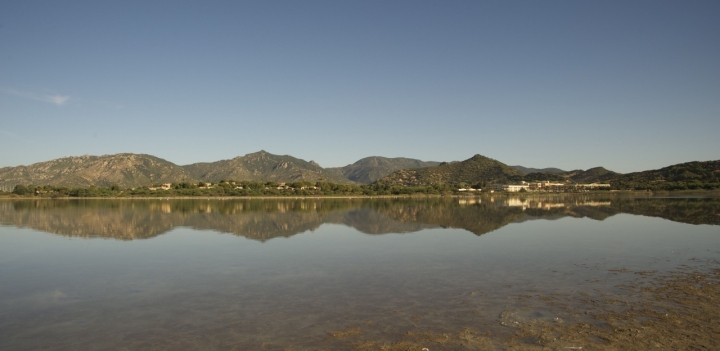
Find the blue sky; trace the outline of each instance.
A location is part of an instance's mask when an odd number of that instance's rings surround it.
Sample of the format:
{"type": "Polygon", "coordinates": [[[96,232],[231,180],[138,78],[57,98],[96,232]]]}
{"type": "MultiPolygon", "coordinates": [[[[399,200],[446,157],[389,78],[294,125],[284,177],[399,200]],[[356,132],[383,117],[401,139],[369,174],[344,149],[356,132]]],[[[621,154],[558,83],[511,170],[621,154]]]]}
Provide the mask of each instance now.
{"type": "Polygon", "coordinates": [[[261,150],[313,160],[325,167],[343,166],[366,156],[407,157],[439,161],[464,160],[477,153],[514,165],[584,169],[600,165],[622,173],[658,168],[690,160],[720,160],[720,1],[258,1],[254,2],[146,1],[4,1],[0,3],[0,167],[28,164],[66,156],[111,154],[123,152],[151,154],[181,165],[230,158],[261,150]]]}

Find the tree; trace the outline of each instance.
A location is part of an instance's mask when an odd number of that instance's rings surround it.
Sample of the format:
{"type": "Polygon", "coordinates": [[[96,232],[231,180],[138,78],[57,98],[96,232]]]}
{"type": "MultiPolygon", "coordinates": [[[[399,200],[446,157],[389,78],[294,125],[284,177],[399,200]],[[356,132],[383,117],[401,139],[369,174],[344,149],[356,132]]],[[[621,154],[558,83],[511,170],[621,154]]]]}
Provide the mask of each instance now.
{"type": "Polygon", "coordinates": [[[31,194],[33,190],[24,185],[20,184],[19,184],[14,187],[13,194],[22,195],[24,195],[31,194]]]}
{"type": "Polygon", "coordinates": [[[279,183],[275,181],[266,181],[265,184],[266,187],[273,188],[277,188],[279,185],[279,183]]]}

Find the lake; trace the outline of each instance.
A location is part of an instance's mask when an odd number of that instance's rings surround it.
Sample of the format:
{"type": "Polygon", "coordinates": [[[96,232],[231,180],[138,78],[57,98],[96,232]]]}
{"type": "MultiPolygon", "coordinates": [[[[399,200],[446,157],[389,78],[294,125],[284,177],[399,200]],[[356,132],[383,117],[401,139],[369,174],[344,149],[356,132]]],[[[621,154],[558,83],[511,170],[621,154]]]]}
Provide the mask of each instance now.
{"type": "Polygon", "coordinates": [[[0,200],[0,350],[436,350],[559,349],[604,349],[622,346],[673,348],[717,346],[720,334],[716,297],[720,264],[720,197],[683,197],[621,196],[609,194],[520,197],[302,199],[0,200]]]}

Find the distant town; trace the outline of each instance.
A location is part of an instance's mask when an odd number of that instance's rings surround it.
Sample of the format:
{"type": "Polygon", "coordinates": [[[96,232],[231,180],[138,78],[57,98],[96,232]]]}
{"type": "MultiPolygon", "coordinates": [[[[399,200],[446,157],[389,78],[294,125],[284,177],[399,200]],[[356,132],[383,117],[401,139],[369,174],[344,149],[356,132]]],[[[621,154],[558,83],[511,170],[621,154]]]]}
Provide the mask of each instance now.
{"type": "MultiPolygon", "coordinates": [[[[580,192],[592,190],[609,190],[612,185],[601,183],[579,184],[551,182],[527,182],[523,181],[519,184],[494,184],[483,188],[463,187],[454,190],[458,192],[494,192],[498,191],[511,192],[548,192],[552,193],[575,192],[580,192]]],[[[281,183],[268,182],[263,188],[263,190],[279,190],[284,191],[307,190],[320,190],[320,187],[312,185],[308,182],[297,182],[293,183],[279,182],[281,183]]],[[[163,190],[168,191],[177,188],[177,184],[169,183],[165,183],[157,186],[148,187],[148,190],[153,191],[163,190]]],[[[219,185],[217,184],[202,182],[198,182],[195,186],[199,189],[211,189],[219,185]]],[[[240,182],[231,181],[227,183],[235,190],[244,190],[245,186],[240,182]]]]}
{"type": "Polygon", "coordinates": [[[483,191],[482,190],[493,192],[495,191],[518,192],[551,192],[555,193],[568,192],[577,192],[593,190],[608,190],[611,188],[611,184],[598,183],[582,184],[543,182],[527,182],[523,181],[519,184],[494,184],[483,189],[467,188],[459,188],[458,191],[463,192],[483,191]]]}

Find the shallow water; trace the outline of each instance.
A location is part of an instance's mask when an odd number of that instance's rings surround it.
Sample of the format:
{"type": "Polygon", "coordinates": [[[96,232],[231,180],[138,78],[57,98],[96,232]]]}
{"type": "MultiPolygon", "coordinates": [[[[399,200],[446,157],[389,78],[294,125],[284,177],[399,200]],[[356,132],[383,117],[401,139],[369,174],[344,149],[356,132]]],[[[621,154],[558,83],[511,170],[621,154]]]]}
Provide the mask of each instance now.
{"type": "Polygon", "coordinates": [[[364,338],[391,343],[410,331],[455,332],[468,328],[485,331],[500,339],[509,333],[507,325],[529,319],[583,321],[582,311],[536,304],[530,297],[599,296],[629,299],[622,285],[679,270],[703,269],[718,264],[720,249],[720,198],[635,198],[608,196],[552,196],[529,199],[500,197],[436,199],[142,200],[0,200],[0,350],[119,349],[292,350],[341,349],[349,347],[344,336],[362,331],[364,338]]]}

